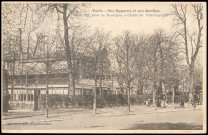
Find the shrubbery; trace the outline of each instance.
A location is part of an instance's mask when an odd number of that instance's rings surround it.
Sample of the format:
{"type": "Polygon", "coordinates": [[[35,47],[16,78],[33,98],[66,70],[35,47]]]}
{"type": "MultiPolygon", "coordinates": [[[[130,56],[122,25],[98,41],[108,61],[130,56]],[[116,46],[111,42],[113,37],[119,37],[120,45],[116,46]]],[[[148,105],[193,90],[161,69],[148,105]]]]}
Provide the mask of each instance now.
{"type": "MultiPolygon", "coordinates": [[[[149,94],[144,94],[142,95],[132,95],[131,98],[131,104],[135,104],[140,105],[144,104],[144,101],[148,100],[149,98],[150,100],[151,105],[152,103],[153,95],[149,94]]],[[[183,95],[181,94],[179,95],[175,95],[174,98],[174,102],[176,103],[180,103],[182,97],[183,97],[185,102],[188,102],[188,96],[187,94],[183,95]]],[[[166,95],[167,103],[172,103],[172,95],[166,95]]],[[[159,96],[160,95],[156,95],[156,100],[159,96]]]]}
{"type": "Polygon", "coordinates": [[[152,103],[152,95],[148,94],[144,94],[142,95],[132,95],[131,98],[131,104],[134,104],[141,105],[145,103],[143,102],[147,100],[150,99],[150,103],[152,103]]]}
{"type": "MultiPolygon", "coordinates": [[[[83,107],[92,108],[93,104],[93,99],[94,99],[93,95],[86,95],[84,96],[80,95],[75,97],[75,99],[74,99],[71,97],[73,96],[69,97],[66,95],[49,95],[49,108],[58,108],[71,106],[78,107],[83,107]]],[[[127,95],[119,94],[117,95],[111,94],[107,95],[97,95],[97,107],[100,108],[104,107],[121,106],[126,106],[127,104],[127,95]]],[[[150,103],[152,103],[152,95],[150,94],[144,94],[142,95],[132,95],[131,98],[131,104],[134,105],[141,105],[145,103],[143,102],[149,99],[150,99],[150,103]]],[[[181,97],[183,97],[185,102],[189,101],[188,100],[188,95],[175,95],[175,103],[180,103],[181,97]]],[[[42,96],[40,102],[41,100],[41,107],[39,108],[44,108],[46,107],[45,102],[45,96],[42,96]]],[[[167,101],[167,103],[171,103],[172,101],[172,95],[166,95],[167,101]]],[[[158,96],[159,95],[156,95],[156,100],[158,96]]]]}

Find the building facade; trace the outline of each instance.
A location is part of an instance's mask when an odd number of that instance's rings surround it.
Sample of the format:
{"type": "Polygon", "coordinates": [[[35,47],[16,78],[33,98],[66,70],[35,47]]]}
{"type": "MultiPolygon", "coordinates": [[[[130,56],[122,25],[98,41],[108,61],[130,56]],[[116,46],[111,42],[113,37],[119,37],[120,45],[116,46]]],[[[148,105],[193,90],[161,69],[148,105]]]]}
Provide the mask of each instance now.
{"type": "MultiPolygon", "coordinates": [[[[27,63],[23,65],[17,61],[15,67],[15,71],[12,72],[12,66],[9,66],[10,70],[8,81],[9,83],[8,90],[10,97],[9,103],[11,108],[16,109],[31,109],[36,110],[40,108],[40,103],[45,101],[41,101],[46,94],[46,73],[45,68],[46,70],[45,64],[40,62],[40,63],[35,62],[27,63]]],[[[69,80],[67,70],[67,65],[66,61],[57,61],[51,65],[50,70],[48,75],[49,81],[48,89],[49,91],[49,96],[53,95],[58,97],[71,97],[73,94],[71,86],[69,86],[69,80]]],[[[94,86],[94,76],[92,68],[92,64],[90,64],[90,57],[83,57],[76,63],[76,71],[73,71],[76,73],[75,86],[75,96],[93,95],[94,86]]],[[[98,71],[103,73],[99,73],[97,77],[98,81],[97,90],[97,94],[101,94],[99,95],[110,93],[112,90],[110,82],[110,63],[107,58],[102,64],[103,69],[98,71]]]]}

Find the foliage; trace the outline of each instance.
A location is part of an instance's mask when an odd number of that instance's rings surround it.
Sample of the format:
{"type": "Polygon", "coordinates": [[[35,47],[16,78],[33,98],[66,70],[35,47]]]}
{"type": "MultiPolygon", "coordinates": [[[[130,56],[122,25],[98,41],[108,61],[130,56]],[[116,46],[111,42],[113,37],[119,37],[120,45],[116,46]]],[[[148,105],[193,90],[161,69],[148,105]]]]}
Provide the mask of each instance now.
{"type": "MultiPolygon", "coordinates": [[[[102,95],[98,95],[97,98],[97,107],[100,108],[106,107],[121,106],[126,106],[127,104],[127,95],[121,94],[116,95],[112,94],[109,94],[104,96],[102,95]]],[[[74,99],[73,101],[72,98],[65,95],[49,95],[49,107],[52,108],[61,108],[66,107],[73,106],[74,99]]],[[[93,100],[93,95],[87,95],[83,96],[79,95],[80,96],[76,96],[76,100],[77,106],[75,107],[83,107],[92,108],[93,100]]],[[[149,98],[152,105],[152,96],[154,95],[148,94],[144,94],[142,95],[132,95],[131,98],[131,104],[134,105],[145,105],[145,100],[146,102],[149,98]]],[[[176,104],[180,103],[181,98],[183,97],[185,102],[188,102],[188,94],[181,94],[183,93],[174,96],[174,100],[176,104]]],[[[172,103],[172,96],[173,95],[170,94],[166,95],[168,105],[172,103]]],[[[45,108],[45,97],[42,96],[41,108],[45,108]]],[[[159,97],[158,94],[157,97],[159,97]]]]}

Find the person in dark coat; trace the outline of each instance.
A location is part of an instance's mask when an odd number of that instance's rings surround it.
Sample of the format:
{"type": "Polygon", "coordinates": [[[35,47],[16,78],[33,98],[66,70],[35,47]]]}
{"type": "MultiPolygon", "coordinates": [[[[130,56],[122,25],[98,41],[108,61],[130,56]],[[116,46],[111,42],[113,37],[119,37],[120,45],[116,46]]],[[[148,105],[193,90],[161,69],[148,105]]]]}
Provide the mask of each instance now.
{"type": "Polygon", "coordinates": [[[196,107],[196,103],[197,97],[195,92],[194,94],[194,98],[193,101],[194,99],[193,104],[195,110],[196,107]]]}
{"type": "Polygon", "coordinates": [[[161,107],[161,101],[159,97],[158,96],[157,103],[157,107],[161,107]]]}
{"type": "Polygon", "coordinates": [[[184,108],[184,100],[185,99],[181,98],[181,105],[180,103],[181,108],[184,108]]]}

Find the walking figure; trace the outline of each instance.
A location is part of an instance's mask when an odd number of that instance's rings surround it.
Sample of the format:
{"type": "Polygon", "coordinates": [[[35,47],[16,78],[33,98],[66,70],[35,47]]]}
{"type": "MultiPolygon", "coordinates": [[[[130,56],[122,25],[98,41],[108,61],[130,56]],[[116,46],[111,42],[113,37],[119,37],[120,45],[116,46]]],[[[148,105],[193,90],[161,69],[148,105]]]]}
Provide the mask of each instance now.
{"type": "Polygon", "coordinates": [[[180,107],[183,108],[184,108],[184,100],[185,99],[181,98],[181,102],[180,107]]]}
{"type": "Polygon", "coordinates": [[[147,99],[146,102],[146,104],[149,108],[150,104],[150,99],[147,99]]]}
{"type": "Polygon", "coordinates": [[[145,101],[146,106],[148,106],[148,100],[145,101]]]}
{"type": "Polygon", "coordinates": [[[150,99],[148,99],[148,105],[150,108],[150,99]]]}
{"type": "Polygon", "coordinates": [[[163,103],[164,103],[163,107],[165,108],[166,100],[166,95],[164,93],[163,99],[163,103]]]}
{"type": "Polygon", "coordinates": [[[194,93],[193,104],[195,110],[196,107],[196,99],[197,101],[196,93],[194,93]]]}

